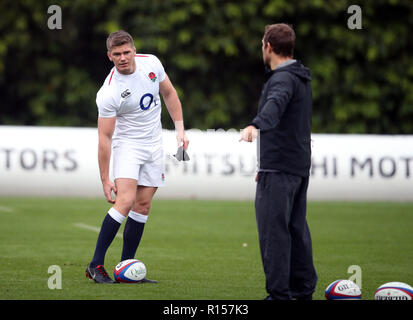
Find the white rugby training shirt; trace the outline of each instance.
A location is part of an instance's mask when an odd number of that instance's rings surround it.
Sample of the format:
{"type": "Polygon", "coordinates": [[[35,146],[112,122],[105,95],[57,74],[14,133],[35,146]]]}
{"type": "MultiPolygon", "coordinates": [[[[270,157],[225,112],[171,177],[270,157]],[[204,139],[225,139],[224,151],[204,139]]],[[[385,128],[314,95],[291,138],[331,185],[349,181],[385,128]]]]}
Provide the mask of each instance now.
{"type": "Polygon", "coordinates": [[[113,67],[97,94],[96,100],[99,117],[116,117],[116,124],[114,134],[112,140],[117,140],[135,142],[142,144],[154,144],[159,143],[162,139],[161,110],[161,102],[159,94],[159,83],[165,79],[165,71],[160,61],[156,56],[148,54],[135,54],[136,68],[133,74],[125,75],[119,73],[115,67],[113,67]]]}

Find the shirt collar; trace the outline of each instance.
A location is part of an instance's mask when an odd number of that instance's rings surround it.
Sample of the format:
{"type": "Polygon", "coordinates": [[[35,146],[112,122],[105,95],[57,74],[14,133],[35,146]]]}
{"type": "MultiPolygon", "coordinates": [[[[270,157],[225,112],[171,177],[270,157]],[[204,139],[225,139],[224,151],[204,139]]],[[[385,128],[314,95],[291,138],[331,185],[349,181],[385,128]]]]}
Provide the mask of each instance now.
{"type": "Polygon", "coordinates": [[[294,59],[289,59],[279,64],[275,69],[276,71],[276,69],[284,67],[291,64],[295,63],[297,61],[294,59]]]}

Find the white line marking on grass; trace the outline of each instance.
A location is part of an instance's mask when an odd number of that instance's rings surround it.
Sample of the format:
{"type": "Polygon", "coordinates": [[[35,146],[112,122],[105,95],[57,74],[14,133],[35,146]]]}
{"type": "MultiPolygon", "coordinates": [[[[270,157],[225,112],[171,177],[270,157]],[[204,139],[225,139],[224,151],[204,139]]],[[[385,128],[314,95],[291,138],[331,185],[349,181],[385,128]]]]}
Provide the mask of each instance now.
{"type": "Polygon", "coordinates": [[[9,213],[14,212],[14,209],[9,207],[4,206],[0,206],[0,212],[5,212],[9,213]]]}
{"type": "MultiPolygon", "coordinates": [[[[99,233],[101,228],[93,226],[82,223],[75,223],[74,225],[79,228],[81,228],[87,230],[93,231],[99,233]]],[[[122,234],[118,233],[116,235],[117,238],[123,239],[123,238],[122,234]]]]}

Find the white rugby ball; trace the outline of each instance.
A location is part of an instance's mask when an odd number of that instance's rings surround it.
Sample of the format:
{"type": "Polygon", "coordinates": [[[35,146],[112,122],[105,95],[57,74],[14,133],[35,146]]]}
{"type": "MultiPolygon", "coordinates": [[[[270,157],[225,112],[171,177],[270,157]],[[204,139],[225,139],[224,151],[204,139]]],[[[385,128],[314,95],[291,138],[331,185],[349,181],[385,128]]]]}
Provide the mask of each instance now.
{"type": "Polygon", "coordinates": [[[353,281],[349,280],[336,280],[327,287],[325,291],[325,296],[327,300],[361,300],[361,291],[359,287],[353,281]]]}
{"type": "Polygon", "coordinates": [[[114,277],[115,281],[119,282],[128,283],[134,283],[142,281],[146,275],[146,268],[143,262],[136,259],[129,259],[120,262],[114,269],[114,277]]]}
{"type": "Polygon", "coordinates": [[[380,286],[376,291],[374,297],[375,300],[413,300],[413,288],[409,285],[405,283],[399,282],[390,282],[380,286]]]}

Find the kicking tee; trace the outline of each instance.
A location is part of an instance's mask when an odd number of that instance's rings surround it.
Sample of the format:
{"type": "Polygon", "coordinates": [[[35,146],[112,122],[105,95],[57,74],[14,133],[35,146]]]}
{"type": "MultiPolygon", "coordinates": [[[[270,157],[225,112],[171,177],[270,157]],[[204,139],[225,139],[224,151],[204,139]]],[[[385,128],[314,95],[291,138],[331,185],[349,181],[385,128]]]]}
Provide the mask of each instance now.
{"type": "Polygon", "coordinates": [[[132,74],[126,75],[120,74],[114,66],[111,70],[97,94],[96,101],[98,109],[98,115],[105,118],[116,117],[116,121],[115,130],[112,139],[113,142],[120,141],[151,145],[161,143],[162,139],[161,110],[161,101],[159,95],[159,83],[165,79],[165,71],[160,61],[156,56],[148,54],[135,54],[136,69],[132,74]]]}

